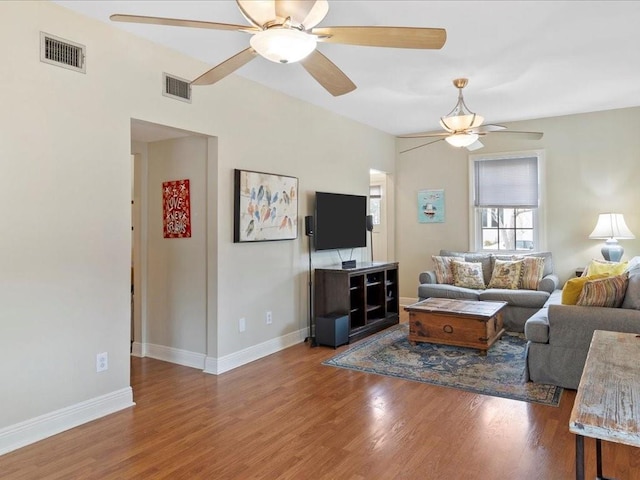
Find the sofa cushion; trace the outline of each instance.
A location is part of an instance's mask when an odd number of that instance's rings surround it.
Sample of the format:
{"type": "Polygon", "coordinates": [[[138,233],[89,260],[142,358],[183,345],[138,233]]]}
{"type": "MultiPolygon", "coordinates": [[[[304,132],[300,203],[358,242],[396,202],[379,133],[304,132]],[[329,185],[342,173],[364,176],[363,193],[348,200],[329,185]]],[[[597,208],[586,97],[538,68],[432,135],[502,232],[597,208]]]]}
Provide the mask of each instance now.
{"type": "Polygon", "coordinates": [[[558,289],[556,289],[550,293],[550,295],[544,306],[547,307],[552,304],[561,304],[561,301],[562,291],[558,289]]]}
{"type": "Polygon", "coordinates": [[[565,305],[574,305],[576,304],[586,282],[607,277],[610,275],[602,273],[604,274],[600,274],[578,277],[569,279],[562,288],[562,298],[561,303],[565,305]]]}
{"type": "Polygon", "coordinates": [[[526,338],[528,341],[540,343],[548,343],[549,339],[548,309],[549,308],[542,308],[535,313],[526,321],[524,329],[526,338]]]}
{"type": "Polygon", "coordinates": [[[627,268],[629,262],[615,262],[597,259],[593,259],[587,266],[583,272],[582,276],[588,276],[596,274],[602,274],[604,273],[613,276],[622,274],[627,268]]]}
{"type": "Polygon", "coordinates": [[[553,274],[554,270],[553,258],[551,252],[531,252],[533,253],[501,254],[493,254],[491,257],[491,261],[492,269],[496,259],[505,260],[516,260],[520,259],[533,257],[534,258],[544,258],[544,263],[543,268],[542,277],[553,274]]]}
{"type": "Polygon", "coordinates": [[[629,272],[629,276],[627,288],[624,299],[621,306],[622,308],[640,310],[640,269],[635,269],[629,272]]]}
{"type": "Polygon", "coordinates": [[[584,286],[576,304],[580,306],[620,307],[624,299],[628,282],[628,273],[605,278],[587,281],[584,286]]]}
{"type": "Polygon", "coordinates": [[[454,284],[453,272],[451,266],[451,261],[455,259],[458,260],[464,261],[464,256],[437,256],[433,255],[432,259],[434,263],[434,271],[435,269],[437,283],[444,284],[454,284]]]}
{"type": "Polygon", "coordinates": [[[542,308],[549,298],[550,294],[544,291],[523,290],[501,289],[489,289],[479,293],[479,300],[485,301],[506,301],[509,305],[530,308],[542,308]]]}
{"type": "Polygon", "coordinates": [[[523,260],[495,260],[491,279],[487,288],[517,289],[520,282],[521,273],[523,264],[523,260]]]}
{"type": "Polygon", "coordinates": [[[554,266],[553,257],[551,252],[537,252],[535,253],[530,253],[522,255],[525,257],[537,257],[544,258],[543,277],[549,275],[553,274],[554,270],[554,266]]]}
{"type": "Polygon", "coordinates": [[[453,272],[454,284],[456,286],[475,289],[485,289],[485,284],[483,278],[482,266],[481,263],[473,262],[465,262],[457,260],[453,260],[451,263],[453,272]]]}
{"type": "Polygon", "coordinates": [[[544,257],[530,256],[525,256],[523,259],[523,263],[519,286],[519,288],[534,290],[537,290],[544,273],[545,259],[544,257]]]}
{"type": "Polygon", "coordinates": [[[463,256],[466,262],[478,262],[482,264],[483,280],[485,285],[489,283],[491,278],[492,271],[491,254],[487,253],[460,252],[445,250],[441,250],[440,253],[441,256],[463,256]]]}
{"type": "Polygon", "coordinates": [[[418,295],[420,299],[424,299],[432,297],[454,299],[462,299],[478,301],[479,291],[445,284],[423,284],[418,287],[418,295]]]}

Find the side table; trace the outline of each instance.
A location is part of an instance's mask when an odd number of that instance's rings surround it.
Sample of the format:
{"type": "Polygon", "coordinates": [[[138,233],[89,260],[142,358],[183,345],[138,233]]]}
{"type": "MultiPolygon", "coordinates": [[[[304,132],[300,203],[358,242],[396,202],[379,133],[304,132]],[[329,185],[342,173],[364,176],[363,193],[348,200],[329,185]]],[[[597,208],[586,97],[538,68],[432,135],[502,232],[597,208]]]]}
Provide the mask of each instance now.
{"type": "Polygon", "coordinates": [[[632,333],[622,333],[596,330],[593,336],[571,414],[569,426],[570,431],[576,435],[576,480],[584,480],[584,436],[596,439],[596,458],[597,478],[603,480],[602,467],[601,440],[640,447],[640,402],[635,401],[640,395],[640,371],[637,366],[640,355],[640,336],[632,333]]]}

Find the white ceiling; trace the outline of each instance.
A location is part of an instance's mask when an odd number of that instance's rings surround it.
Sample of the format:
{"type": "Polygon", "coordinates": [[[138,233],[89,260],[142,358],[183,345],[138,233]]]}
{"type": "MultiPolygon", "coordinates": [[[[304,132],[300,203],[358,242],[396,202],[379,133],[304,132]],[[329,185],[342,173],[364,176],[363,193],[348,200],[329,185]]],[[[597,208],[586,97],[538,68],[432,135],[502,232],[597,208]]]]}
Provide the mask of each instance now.
{"type": "MultiPolygon", "coordinates": [[[[330,96],[299,64],[280,65],[259,57],[238,70],[236,74],[394,135],[441,129],[437,120],[454,108],[457,92],[451,82],[456,77],[470,78],[463,95],[469,108],[485,117],[485,124],[539,118],[640,105],[640,1],[367,1],[329,0],[329,13],[319,26],[387,25],[446,28],[448,40],[441,50],[409,50],[319,43],[318,48],[351,78],[359,88],[341,97],[330,96]]],[[[111,22],[108,15],[120,13],[203,20],[225,23],[246,24],[234,1],[56,1],[58,4],[207,62],[213,66],[247,47],[250,37],[245,33],[152,25],[137,25],[111,22]]],[[[193,88],[217,88],[215,84],[193,88]]]]}

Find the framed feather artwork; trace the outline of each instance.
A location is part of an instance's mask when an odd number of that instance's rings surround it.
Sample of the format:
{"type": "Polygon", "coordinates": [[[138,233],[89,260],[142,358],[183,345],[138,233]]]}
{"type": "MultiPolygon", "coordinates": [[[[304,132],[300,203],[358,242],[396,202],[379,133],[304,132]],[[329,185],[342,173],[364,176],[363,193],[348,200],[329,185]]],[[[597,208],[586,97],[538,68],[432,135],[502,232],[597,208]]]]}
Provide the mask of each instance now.
{"type": "Polygon", "coordinates": [[[234,243],[285,240],[297,239],[298,200],[298,178],[267,173],[235,169],[234,174],[234,243]]]}

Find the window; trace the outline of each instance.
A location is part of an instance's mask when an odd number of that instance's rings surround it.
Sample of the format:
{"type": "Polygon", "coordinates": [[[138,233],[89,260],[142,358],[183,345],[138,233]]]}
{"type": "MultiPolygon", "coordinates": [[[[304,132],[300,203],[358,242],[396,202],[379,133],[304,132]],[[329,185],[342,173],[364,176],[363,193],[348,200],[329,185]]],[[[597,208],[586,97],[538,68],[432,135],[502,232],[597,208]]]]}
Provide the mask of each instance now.
{"type": "Polygon", "coordinates": [[[542,249],[541,240],[543,238],[541,221],[542,198],[540,184],[542,164],[542,151],[507,154],[487,155],[470,155],[472,214],[472,242],[476,250],[503,251],[526,251],[542,249]]]}
{"type": "Polygon", "coordinates": [[[381,215],[381,209],[382,187],[379,185],[370,185],[370,213],[373,217],[373,225],[380,225],[381,221],[380,219],[381,215]]]}

